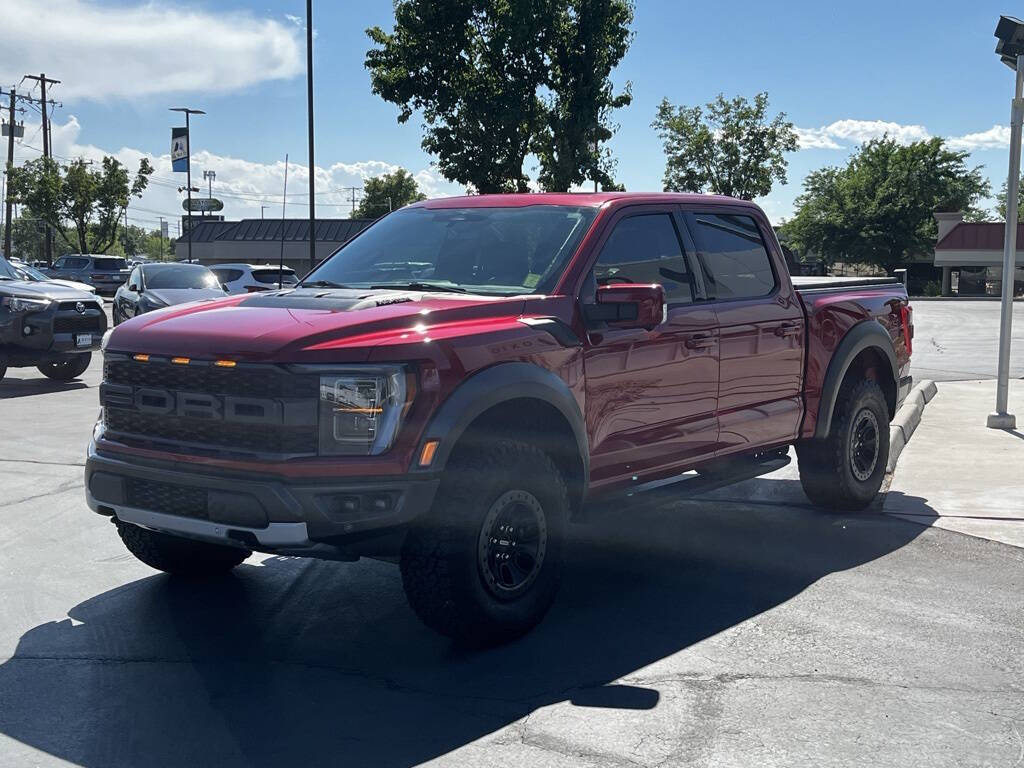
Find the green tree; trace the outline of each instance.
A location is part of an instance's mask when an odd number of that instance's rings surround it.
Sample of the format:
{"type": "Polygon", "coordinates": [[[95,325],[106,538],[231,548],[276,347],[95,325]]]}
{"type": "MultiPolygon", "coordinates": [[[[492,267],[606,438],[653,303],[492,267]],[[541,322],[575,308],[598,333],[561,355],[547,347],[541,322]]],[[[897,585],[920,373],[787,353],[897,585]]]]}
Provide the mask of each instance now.
{"type": "Polygon", "coordinates": [[[364,183],[363,198],[353,214],[353,218],[365,218],[376,219],[393,210],[413,202],[426,199],[426,195],[420,192],[414,177],[404,169],[400,168],[394,172],[367,179],[364,183]]]}
{"type": "Polygon", "coordinates": [[[666,97],[659,106],[653,125],[662,141],[666,158],[666,166],[663,181],[665,191],[694,192],[707,191],[748,200],[769,194],[774,181],[786,184],[787,161],[783,153],[797,150],[797,134],[782,112],[768,121],[768,94],[758,93],[751,104],[744,96],[726,100],[722,94],[704,107],[673,106],[666,97]]]}
{"type": "MultiPolygon", "coordinates": [[[[1007,181],[1003,180],[1000,191],[996,196],[997,204],[995,210],[999,220],[1005,222],[1006,218],[1008,197],[1008,188],[1007,181]]],[[[1018,207],[1019,215],[1024,216],[1024,176],[1022,176],[1018,192],[1018,207]]]]}
{"type": "Polygon", "coordinates": [[[613,111],[631,104],[631,84],[627,82],[622,92],[616,94],[609,76],[627,52],[633,37],[630,27],[633,20],[633,5],[625,0],[571,0],[556,4],[549,24],[547,57],[550,63],[545,83],[544,118],[532,149],[540,161],[539,183],[546,191],[565,191],[587,180],[598,181],[606,190],[617,186],[613,178],[616,164],[610,149],[601,146],[614,135],[618,127],[611,119],[613,111]]]}
{"type": "Polygon", "coordinates": [[[32,210],[35,216],[46,222],[80,253],[106,253],[117,240],[121,218],[131,197],[140,197],[154,168],[144,157],[132,179],[128,169],[115,158],[106,156],[96,171],[85,160],[77,160],[63,167],[50,158],[38,158],[10,171],[10,183],[13,196],[32,210]]]}
{"type": "Polygon", "coordinates": [[[966,166],[967,153],[948,150],[940,137],[903,146],[886,136],[867,143],[859,148],[844,167],[827,167],[811,173],[804,179],[804,191],[796,200],[796,214],[784,226],[785,235],[801,251],[811,250],[830,263],[839,260],[881,266],[890,271],[914,256],[930,252],[934,247],[937,230],[933,212],[937,210],[974,212],[976,202],[990,193],[989,186],[979,169],[966,166]]]}
{"type": "Polygon", "coordinates": [[[405,123],[419,109],[425,121],[422,148],[435,156],[442,175],[482,193],[528,191],[528,179],[522,166],[528,153],[537,152],[545,188],[566,188],[576,180],[609,176],[609,153],[594,150],[594,142],[607,139],[615,128],[610,121],[611,111],[630,102],[629,89],[615,96],[607,76],[629,47],[632,7],[629,0],[466,0],[457,3],[432,0],[398,0],[395,5],[395,28],[390,34],[376,26],[366,31],[375,46],[365,54],[373,91],[400,108],[398,122],[405,123]]]}

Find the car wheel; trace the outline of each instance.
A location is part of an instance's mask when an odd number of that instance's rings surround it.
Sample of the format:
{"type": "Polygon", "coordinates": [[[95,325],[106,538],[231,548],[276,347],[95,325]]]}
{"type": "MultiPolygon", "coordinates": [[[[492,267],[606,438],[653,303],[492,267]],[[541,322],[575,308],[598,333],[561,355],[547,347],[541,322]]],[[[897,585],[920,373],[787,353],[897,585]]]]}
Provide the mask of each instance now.
{"type": "Polygon", "coordinates": [[[411,606],[423,622],[437,632],[472,645],[485,645],[508,641],[525,633],[541,620],[553,602],[560,580],[562,553],[569,513],[568,493],[564,479],[550,458],[536,447],[524,443],[501,440],[483,448],[476,444],[457,451],[448,465],[430,512],[411,526],[402,549],[400,563],[403,586],[411,606]]]}
{"type": "Polygon", "coordinates": [[[822,440],[805,441],[797,446],[798,465],[802,487],[810,500],[821,507],[850,511],[861,510],[869,506],[879,491],[885,475],[889,452],[889,414],[884,394],[876,381],[860,380],[844,384],[839,396],[829,435],[822,440]]]}
{"type": "Polygon", "coordinates": [[[118,534],[131,554],[150,567],[175,575],[190,577],[214,576],[228,571],[241,563],[252,554],[250,550],[239,547],[213,544],[175,536],[147,529],[115,519],[118,534]]]}
{"type": "Polygon", "coordinates": [[[74,354],[67,359],[57,362],[43,363],[36,367],[44,375],[51,379],[59,381],[69,381],[78,377],[89,367],[92,357],[91,353],[74,354]]]}

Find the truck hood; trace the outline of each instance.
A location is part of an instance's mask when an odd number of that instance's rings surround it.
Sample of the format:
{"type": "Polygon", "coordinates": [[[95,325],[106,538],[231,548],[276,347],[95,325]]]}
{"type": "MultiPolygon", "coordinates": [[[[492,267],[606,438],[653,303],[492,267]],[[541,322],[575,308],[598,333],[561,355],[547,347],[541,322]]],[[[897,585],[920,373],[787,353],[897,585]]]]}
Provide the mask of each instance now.
{"type": "Polygon", "coordinates": [[[114,329],[106,347],[112,351],[205,359],[223,358],[253,361],[295,362],[310,361],[354,362],[367,358],[374,346],[414,334],[428,339],[432,329],[453,324],[476,323],[505,318],[514,323],[521,313],[525,297],[495,297],[466,294],[396,290],[331,289],[302,288],[242,295],[162,309],[135,317],[114,329]]]}
{"type": "Polygon", "coordinates": [[[0,293],[7,294],[15,294],[30,297],[48,298],[54,300],[96,300],[95,295],[90,292],[65,285],[57,284],[51,281],[34,282],[18,280],[0,280],[0,293]]]}

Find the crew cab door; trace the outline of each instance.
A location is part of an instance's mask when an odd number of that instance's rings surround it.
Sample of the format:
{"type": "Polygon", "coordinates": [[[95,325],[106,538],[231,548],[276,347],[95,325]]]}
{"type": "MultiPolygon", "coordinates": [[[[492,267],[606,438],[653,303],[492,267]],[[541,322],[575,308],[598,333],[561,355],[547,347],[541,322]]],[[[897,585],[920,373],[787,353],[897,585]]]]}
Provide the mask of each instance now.
{"type": "Polygon", "coordinates": [[[618,328],[590,322],[584,353],[587,427],[591,446],[591,482],[594,487],[626,480],[642,481],[713,455],[717,444],[718,334],[714,309],[701,301],[702,290],[693,259],[693,249],[677,206],[630,206],[616,213],[598,243],[596,259],[581,297],[584,305],[591,300],[597,284],[634,283],[660,283],[665,291],[667,308],[665,321],[651,330],[618,328]]]}
{"type": "Polygon", "coordinates": [[[805,333],[803,312],[766,219],[748,207],[684,208],[684,216],[697,247],[698,259],[710,306],[714,307],[719,326],[719,389],[718,394],[719,454],[743,452],[793,440],[797,435],[802,413],[801,389],[805,333]]]}

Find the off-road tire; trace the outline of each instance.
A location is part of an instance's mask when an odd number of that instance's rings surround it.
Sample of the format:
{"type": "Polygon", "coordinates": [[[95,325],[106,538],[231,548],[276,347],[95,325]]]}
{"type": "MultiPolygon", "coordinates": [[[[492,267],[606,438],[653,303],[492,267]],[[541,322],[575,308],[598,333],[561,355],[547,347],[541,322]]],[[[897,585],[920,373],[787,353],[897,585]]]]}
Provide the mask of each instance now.
{"type": "Polygon", "coordinates": [[[878,493],[884,478],[889,452],[889,413],[884,394],[878,384],[870,380],[862,379],[845,383],[840,391],[828,436],[823,439],[806,441],[797,445],[798,464],[801,483],[806,496],[816,505],[834,510],[851,511],[863,510],[870,505],[878,493]],[[856,437],[855,430],[864,429],[870,432],[873,424],[875,435],[874,463],[867,462],[862,452],[859,460],[855,455],[856,437]]]}
{"type": "Polygon", "coordinates": [[[43,363],[37,366],[38,370],[48,378],[59,381],[70,381],[78,377],[87,370],[90,364],[92,353],[83,353],[70,356],[66,361],[43,363]]]}
{"type": "Polygon", "coordinates": [[[152,568],[176,575],[193,578],[214,576],[225,573],[241,563],[252,553],[244,548],[206,543],[150,530],[114,519],[120,537],[128,550],[139,560],[152,568]]]}
{"type": "Polygon", "coordinates": [[[404,589],[412,609],[428,627],[467,645],[491,645],[512,640],[533,628],[548,611],[558,590],[570,504],[565,480],[548,455],[532,445],[510,440],[492,440],[468,444],[458,447],[447,466],[431,510],[410,527],[401,552],[400,567],[404,589]],[[544,530],[544,544],[532,560],[532,580],[524,579],[521,587],[501,595],[491,563],[496,540],[483,531],[493,531],[501,517],[502,504],[518,504],[517,499],[526,499],[537,525],[527,522],[516,535],[534,542],[544,530]]]}

